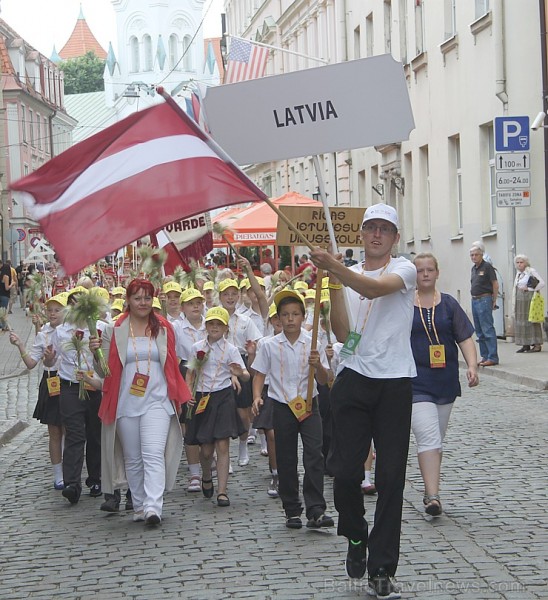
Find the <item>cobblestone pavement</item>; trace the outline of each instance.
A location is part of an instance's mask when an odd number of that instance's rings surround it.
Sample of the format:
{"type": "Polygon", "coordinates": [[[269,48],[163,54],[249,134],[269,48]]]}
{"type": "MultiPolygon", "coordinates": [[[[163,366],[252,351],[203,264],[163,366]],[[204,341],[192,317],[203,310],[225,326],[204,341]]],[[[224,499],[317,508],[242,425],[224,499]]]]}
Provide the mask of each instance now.
{"type": "MultiPolygon", "coordinates": [[[[48,461],[46,428],[28,417],[34,408],[39,373],[33,372],[0,381],[0,403],[3,419],[25,419],[30,425],[0,449],[0,497],[3,515],[0,521],[0,599],[68,596],[72,598],[189,598],[194,600],[214,598],[364,598],[365,582],[349,580],[344,574],[345,540],[336,536],[335,531],[286,530],[279,500],[267,498],[266,489],[269,479],[267,460],[259,455],[259,446],[251,447],[251,465],[237,468],[228,485],[232,506],[227,509],[218,508],[213,501],[185,492],[186,466],[181,465],[179,486],[166,498],[163,524],[156,529],[147,529],[124,512],[112,515],[98,511],[101,501],[84,494],[79,504],[71,506],[53,489],[48,461]]],[[[546,446],[548,393],[485,377],[479,388],[467,390],[454,409],[447,438],[444,458],[442,494],[445,515],[429,522],[423,513],[421,484],[412,447],[405,497],[399,578],[405,598],[450,599],[510,599],[548,598],[546,557],[548,546],[547,508],[548,454],[546,446]]],[[[329,511],[334,514],[331,479],[325,479],[329,511]]],[[[369,517],[374,507],[374,498],[365,498],[369,517]]]]}

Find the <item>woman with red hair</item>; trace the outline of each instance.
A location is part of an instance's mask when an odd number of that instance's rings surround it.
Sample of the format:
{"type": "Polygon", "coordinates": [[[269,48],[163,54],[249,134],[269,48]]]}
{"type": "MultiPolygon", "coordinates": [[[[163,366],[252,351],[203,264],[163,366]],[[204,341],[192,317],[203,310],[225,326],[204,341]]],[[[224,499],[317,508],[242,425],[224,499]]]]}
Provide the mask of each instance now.
{"type": "MultiPolygon", "coordinates": [[[[127,308],[113,325],[106,327],[101,339],[91,339],[90,346],[92,352],[101,346],[108,359],[109,374],[105,378],[99,415],[102,421],[102,473],[103,491],[111,494],[127,482],[132,492],[134,511],[134,521],[144,521],[150,525],[160,524],[164,491],[173,488],[182,451],[182,440],[178,417],[182,404],[190,400],[190,393],[179,371],[175,347],[175,335],[171,324],[152,309],[154,288],[148,280],[134,279],[127,288],[127,308]]],[[[95,369],[104,376],[98,364],[95,369]]]]}

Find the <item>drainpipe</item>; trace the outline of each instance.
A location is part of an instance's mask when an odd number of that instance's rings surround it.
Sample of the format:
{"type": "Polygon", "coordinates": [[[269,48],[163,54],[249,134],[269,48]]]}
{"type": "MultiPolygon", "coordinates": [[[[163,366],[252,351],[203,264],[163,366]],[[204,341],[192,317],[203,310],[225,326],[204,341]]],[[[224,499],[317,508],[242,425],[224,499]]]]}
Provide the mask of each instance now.
{"type": "Polygon", "coordinates": [[[495,0],[494,5],[494,16],[493,23],[495,50],[495,74],[496,96],[504,104],[504,113],[506,114],[507,111],[508,97],[506,89],[506,65],[504,41],[504,0],[495,0]]]}
{"type": "MultiPolygon", "coordinates": [[[[540,41],[541,53],[542,77],[542,110],[548,114],[548,50],[547,33],[548,25],[547,21],[548,17],[547,5],[547,0],[539,0],[540,16],[540,29],[541,37],[540,41]]],[[[545,214],[548,214],[548,128],[543,128],[544,138],[544,165],[545,171],[544,175],[545,185],[545,196],[546,210],[545,214]]],[[[548,240],[548,218],[546,221],[547,235],[548,240]]],[[[547,245],[547,256],[548,254],[548,243],[547,245]]]]}

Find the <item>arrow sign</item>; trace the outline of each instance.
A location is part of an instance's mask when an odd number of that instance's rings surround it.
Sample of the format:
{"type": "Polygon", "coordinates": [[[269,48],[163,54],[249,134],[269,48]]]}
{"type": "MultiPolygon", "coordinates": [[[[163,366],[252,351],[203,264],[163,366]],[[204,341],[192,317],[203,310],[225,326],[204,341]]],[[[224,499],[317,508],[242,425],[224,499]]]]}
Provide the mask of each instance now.
{"type": "Polygon", "coordinates": [[[513,152],[506,153],[496,153],[496,166],[498,170],[517,171],[528,170],[530,165],[530,153],[526,152],[521,153],[513,152]]]}

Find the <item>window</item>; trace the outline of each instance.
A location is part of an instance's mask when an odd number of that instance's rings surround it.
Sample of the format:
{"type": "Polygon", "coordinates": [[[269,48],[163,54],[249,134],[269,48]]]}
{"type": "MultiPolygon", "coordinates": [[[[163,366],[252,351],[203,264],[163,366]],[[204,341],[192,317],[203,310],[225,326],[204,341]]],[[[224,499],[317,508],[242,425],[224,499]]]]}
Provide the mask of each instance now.
{"type": "Polygon", "coordinates": [[[44,117],[44,148],[46,153],[50,153],[50,148],[49,141],[50,143],[49,129],[49,125],[47,117],[44,117]]]}
{"type": "Polygon", "coordinates": [[[175,69],[179,59],[179,40],[177,34],[171,34],[169,38],[168,48],[169,52],[169,65],[171,69],[175,69]]]}
{"type": "Polygon", "coordinates": [[[384,27],[385,49],[385,53],[391,53],[391,33],[392,11],[391,0],[384,0],[384,27]]]}
{"type": "Polygon", "coordinates": [[[374,40],[373,17],[373,13],[370,13],[366,18],[366,49],[367,57],[373,56],[374,46],[374,40]]]}
{"type": "Polygon", "coordinates": [[[431,237],[431,206],[430,187],[429,164],[429,148],[427,144],[419,149],[420,188],[421,192],[419,201],[421,206],[420,213],[421,223],[421,239],[427,239],[431,237]]]}
{"type": "Polygon", "coordinates": [[[407,13],[407,0],[400,0],[399,9],[399,22],[400,44],[400,59],[405,65],[407,62],[407,20],[408,22],[407,13]]]}
{"type": "Polygon", "coordinates": [[[415,30],[416,52],[417,56],[423,53],[425,49],[424,32],[424,9],[422,0],[417,0],[415,6],[415,30]]]}
{"type": "Polygon", "coordinates": [[[41,150],[43,147],[43,143],[41,131],[41,119],[40,115],[36,112],[36,133],[37,145],[41,150]]]}
{"type": "Polygon", "coordinates": [[[192,71],[193,69],[192,49],[191,44],[191,39],[188,35],[183,37],[183,66],[185,71],[192,71]]]}
{"type": "Polygon", "coordinates": [[[27,134],[26,113],[26,109],[25,105],[21,105],[21,119],[22,135],[22,139],[25,144],[27,141],[27,134]]]}
{"type": "Polygon", "coordinates": [[[477,19],[489,12],[489,0],[475,0],[475,18],[477,19]]]}
{"type": "Polygon", "coordinates": [[[30,142],[31,146],[34,146],[35,142],[34,135],[34,118],[33,111],[29,109],[29,122],[30,138],[30,142]]]}
{"type": "Polygon", "coordinates": [[[497,204],[496,181],[495,147],[494,142],[494,133],[492,125],[488,127],[488,158],[489,180],[490,210],[490,230],[496,229],[497,221],[497,204]]]}
{"type": "Polygon", "coordinates": [[[455,220],[457,227],[457,233],[462,235],[463,229],[463,205],[462,182],[462,165],[461,160],[460,137],[456,136],[449,139],[449,151],[450,183],[451,187],[450,192],[454,207],[455,220]]]}
{"type": "Polygon", "coordinates": [[[456,33],[456,0],[444,0],[444,21],[445,25],[444,40],[447,40],[453,37],[456,33]]]}
{"type": "Polygon", "coordinates": [[[139,43],[136,37],[132,36],[130,39],[130,44],[131,66],[131,72],[139,72],[140,68],[140,56],[139,43]]]}
{"type": "Polygon", "coordinates": [[[144,71],[153,71],[152,41],[151,38],[148,34],[143,37],[144,64],[144,71]]]}
{"type": "Polygon", "coordinates": [[[359,206],[365,206],[366,196],[366,184],[367,180],[366,175],[366,171],[361,169],[358,173],[358,202],[359,206]]]}
{"type": "Polygon", "coordinates": [[[359,26],[354,29],[354,58],[357,59],[361,57],[361,35],[360,26],[359,26]]]}

